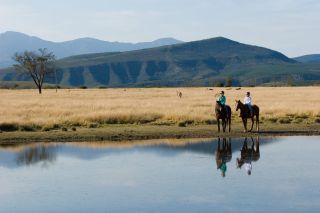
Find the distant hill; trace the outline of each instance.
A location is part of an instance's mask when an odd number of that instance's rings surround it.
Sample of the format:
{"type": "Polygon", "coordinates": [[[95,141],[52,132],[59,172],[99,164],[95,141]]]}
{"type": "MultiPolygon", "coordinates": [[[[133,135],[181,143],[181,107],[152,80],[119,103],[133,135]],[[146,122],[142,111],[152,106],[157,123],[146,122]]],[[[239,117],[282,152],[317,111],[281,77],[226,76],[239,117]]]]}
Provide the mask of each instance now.
{"type": "Polygon", "coordinates": [[[91,38],[82,38],[74,40],[62,42],[53,42],[44,40],[37,37],[31,36],[21,33],[8,31],[0,34],[0,67],[2,68],[7,67],[12,65],[12,61],[11,58],[15,52],[22,52],[26,50],[37,50],[40,48],[46,48],[50,51],[53,51],[57,58],[61,58],[74,55],[85,54],[89,53],[110,52],[118,52],[134,50],[156,47],[180,43],[183,42],[172,38],[164,38],[156,40],[151,42],[133,43],[109,42],[91,38]]]}
{"type": "Polygon", "coordinates": [[[312,54],[310,55],[306,55],[294,58],[294,60],[298,61],[302,63],[316,63],[320,64],[320,54],[312,54]]]}
{"type": "MultiPolygon", "coordinates": [[[[284,84],[293,82],[299,84],[308,84],[320,82],[320,66],[316,64],[303,64],[291,59],[276,51],[261,47],[244,44],[221,37],[154,48],[125,52],[105,53],[90,54],[68,57],[57,61],[57,80],[60,85],[77,87],[81,86],[94,87],[104,86],[105,87],[135,87],[158,86],[212,86],[218,84],[225,83],[227,79],[232,78],[233,85],[245,85],[284,84]]],[[[27,76],[17,75],[8,69],[0,71],[0,80],[7,81],[21,81],[31,79],[27,76]]],[[[48,83],[55,83],[51,78],[48,83]]]]}

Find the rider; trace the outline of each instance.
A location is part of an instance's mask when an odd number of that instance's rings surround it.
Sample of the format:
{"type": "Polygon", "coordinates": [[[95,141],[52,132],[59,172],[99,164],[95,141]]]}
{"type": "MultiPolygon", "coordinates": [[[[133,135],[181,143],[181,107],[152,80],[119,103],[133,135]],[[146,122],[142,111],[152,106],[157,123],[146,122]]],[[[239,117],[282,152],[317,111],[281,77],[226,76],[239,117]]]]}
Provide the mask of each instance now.
{"type": "Polygon", "coordinates": [[[222,170],[221,171],[221,176],[224,177],[226,176],[227,167],[226,162],[223,162],[218,169],[222,170]]]}
{"type": "Polygon", "coordinates": [[[245,98],[244,99],[244,103],[249,109],[251,117],[252,115],[253,117],[252,103],[252,99],[250,95],[250,92],[247,92],[245,98]]]}
{"type": "Polygon", "coordinates": [[[219,95],[218,100],[226,112],[227,112],[226,105],[226,98],[224,94],[224,91],[221,91],[220,93],[220,97],[219,95]]]}

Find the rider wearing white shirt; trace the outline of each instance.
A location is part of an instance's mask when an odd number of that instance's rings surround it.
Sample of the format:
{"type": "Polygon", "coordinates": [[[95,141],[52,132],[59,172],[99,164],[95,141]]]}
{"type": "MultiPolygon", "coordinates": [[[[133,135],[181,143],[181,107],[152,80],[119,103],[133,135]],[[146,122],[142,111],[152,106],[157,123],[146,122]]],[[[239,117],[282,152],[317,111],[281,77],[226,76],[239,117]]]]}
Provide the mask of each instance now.
{"type": "Polygon", "coordinates": [[[251,161],[250,163],[244,163],[245,170],[246,170],[248,175],[251,175],[252,167],[251,161]]]}
{"type": "Polygon", "coordinates": [[[250,96],[250,92],[247,92],[245,97],[244,100],[244,105],[245,103],[246,107],[247,105],[250,111],[251,116],[253,116],[252,105],[252,98],[250,96]]]}

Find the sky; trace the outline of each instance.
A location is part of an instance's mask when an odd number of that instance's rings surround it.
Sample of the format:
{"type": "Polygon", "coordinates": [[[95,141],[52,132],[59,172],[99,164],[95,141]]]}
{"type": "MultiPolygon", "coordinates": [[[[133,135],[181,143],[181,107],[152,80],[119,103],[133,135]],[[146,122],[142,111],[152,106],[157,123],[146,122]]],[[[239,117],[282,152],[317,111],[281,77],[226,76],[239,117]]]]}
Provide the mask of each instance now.
{"type": "Polygon", "coordinates": [[[109,41],[132,42],[152,41],[159,38],[170,37],[185,41],[190,41],[221,36],[229,38],[243,43],[252,44],[269,48],[279,51],[291,57],[315,53],[320,54],[320,0],[314,0],[51,0],[0,0],[0,33],[7,31],[16,31],[53,41],[64,41],[84,37],[91,37],[109,41]]]}

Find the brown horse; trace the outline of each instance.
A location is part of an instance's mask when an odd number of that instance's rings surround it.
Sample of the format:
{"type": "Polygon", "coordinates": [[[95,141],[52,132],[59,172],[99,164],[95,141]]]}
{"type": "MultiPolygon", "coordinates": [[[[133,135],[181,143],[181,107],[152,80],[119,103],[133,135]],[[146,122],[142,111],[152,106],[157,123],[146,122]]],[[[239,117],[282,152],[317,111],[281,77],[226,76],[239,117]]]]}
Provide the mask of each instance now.
{"type": "MultiPolygon", "coordinates": [[[[259,136],[255,142],[252,137],[251,139],[252,143],[251,147],[248,147],[247,143],[247,139],[246,137],[244,141],[241,150],[241,157],[236,159],[237,167],[237,168],[241,168],[246,163],[251,165],[252,162],[255,162],[259,160],[260,158],[259,140],[259,136]]],[[[251,174],[251,170],[249,170],[248,173],[249,176],[251,174]]],[[[251,168],[252,170],[252,167],[251,168]]]]}
{"type": "Polygon", "coordinates": [[[260,111],[258,106],[256,105],[252,105],[252,115],[250,112],[249,108],[239,100],[236,100],[236,110],[237,112],[240,108],[240,116],[242,119],[245,131],[246,132],[248,131],[247,129],[247,119],[251,119],[252,123],[250,131],[249,129],[249,132],[251,132],[253,128],[254,122],[254,117],[256,117],[256,131],[260,132],[259,131],[259,113],[260,111]]]}
{"type": "Polygon", "coordinates": [[[222,105],[220,102],[221,101],[216,101],[215,111],[218,128],[218,132],[220,132],[220,118],[222,122],[222,128],[224,133],[226,130],[227,124],[229,127],[229,133],[231,130],[231,110],[230,106],[226,105],[224,108],[222,105]]]}

